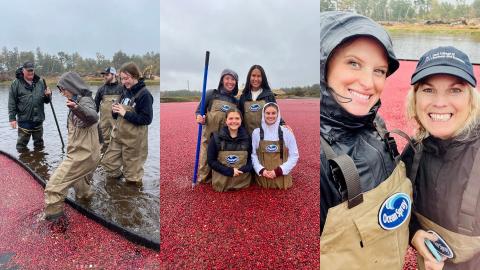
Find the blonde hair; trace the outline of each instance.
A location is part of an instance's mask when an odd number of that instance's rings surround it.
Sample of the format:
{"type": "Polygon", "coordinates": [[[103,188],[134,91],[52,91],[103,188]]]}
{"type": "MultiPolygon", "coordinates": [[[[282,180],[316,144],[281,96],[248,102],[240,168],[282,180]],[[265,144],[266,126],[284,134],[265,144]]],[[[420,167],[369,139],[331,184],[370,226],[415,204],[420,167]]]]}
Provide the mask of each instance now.
{"type": "MultiPolygon", "coordinates": [[[[471,136],[480,121],[480,94],[476,89],[466,82],[467,90],[470,95],[470,100],[469,113],[464,125],[460,128],[454,133],[453,137],[457,137],[457,140],[464,140],[471,136]]],[[[416,140],[420,142],[426,138],[430,135],[429,133],[422,124],[419,119],[416,110],[416,95],[415,95],[417,91],[423,83],[422,80],[411,87],[407,95],[406,102],[406,109],[407,119],[412,122],[416,125],[415,134],[414,136],[416,140]]]]}

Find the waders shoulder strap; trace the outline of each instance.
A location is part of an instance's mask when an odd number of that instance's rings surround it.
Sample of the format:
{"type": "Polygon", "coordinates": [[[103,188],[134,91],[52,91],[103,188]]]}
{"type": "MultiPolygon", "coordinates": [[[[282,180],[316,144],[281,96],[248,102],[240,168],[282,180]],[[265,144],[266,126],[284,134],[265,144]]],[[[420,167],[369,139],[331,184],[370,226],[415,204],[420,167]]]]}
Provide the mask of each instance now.
{"type": "Polygon", "coordinates": [[[280,149],[280,158],[282,161],[283,163],[283,157],[284,159],[283,153],[284,145],[283,132],[280,126],[280,124],[278,128],[278,133],[280,149]]]}
{"type": "Polygon", "coordinates": [[[384,120],[378,115],[376,115],[373,124],[376,130],[384,142],[386,146],[387,151],[390,153],[391,156],[395,161],[399,154],[396,143],[394,138],[390,136],[390,134],[387,129],[384,120]]]}
{"type": "Polygon", "coordinates": [[[225,141],[220,139],[220,137],[218,133],[216,132],[214,132],[213,135],[212,135],[216,145],[218,151],[224,151],[225,149],[225,141]]]}
{"type": "Polygon", "coordinates": [[[480,151],[478,151],[473,164],[470,176],[468,180],[467,185],[463,194],[461,206],[459,214],[458,227],[458,232],[462,234],[471,235],[474,231],[476,211],[476,207],[478,203],[480,191],[480,181],[478,181],[480,178],[480,151]]]}
{"type": "Polygon", "coordinates": [[[363,195],[361,192],[360,182],[360,178],[356,167],[351,157],[345,154],[338,156],[331,147],[325,139],[321,135],[321,147],[323,148],[329,162],[333,177],[335,181],[341,184],[343,182],[345,183],[347,190],[348,204],[348,208],[352,208],[358,205],[363,202],[363,195]]]}

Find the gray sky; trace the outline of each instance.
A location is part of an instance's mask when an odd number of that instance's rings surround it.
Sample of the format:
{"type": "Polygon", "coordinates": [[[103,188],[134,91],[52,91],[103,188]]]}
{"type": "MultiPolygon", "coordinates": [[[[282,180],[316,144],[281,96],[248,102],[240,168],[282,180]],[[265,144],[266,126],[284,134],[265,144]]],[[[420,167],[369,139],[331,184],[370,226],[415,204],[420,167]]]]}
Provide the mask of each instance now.
{"type": "Polygon", "coordinates": [[[248,70],[253,64],[259,64],[264,67],[270,86],[274,88],[311,85],[319,82],[319,1],[305,0],[294,1],[288,0],[232,0],[228,1],[216,0],[191,1],[183,0],[162,0],[160,4],[160,22],[161,90],[169,90],[186,89],[188,80],[191,89],[202,90],[205,50],[211,51],[207,88],[217,88],[221,69],[230,68],[239,73],[239,85],[244,84],[248,70]]]}
{"type": "Polygon", "coordinates": [[[61,51],[69,53],[77,52],[84,57],[95,57],[97,51],[110,59],[119,49],[128,54],[143,54],[149,51],[159,52],[159,27],[160,23],[159,0],[104,0],[100,1],[92,0],[73,1],[63,0],[24,0],[20,1],[9,1],[2,6],[3,11],[0,20],[0,47],[6,46],[9,50],[18,47],[20,51],[34,50],[39,46],[43,52],[54,53],[61,51]]]}

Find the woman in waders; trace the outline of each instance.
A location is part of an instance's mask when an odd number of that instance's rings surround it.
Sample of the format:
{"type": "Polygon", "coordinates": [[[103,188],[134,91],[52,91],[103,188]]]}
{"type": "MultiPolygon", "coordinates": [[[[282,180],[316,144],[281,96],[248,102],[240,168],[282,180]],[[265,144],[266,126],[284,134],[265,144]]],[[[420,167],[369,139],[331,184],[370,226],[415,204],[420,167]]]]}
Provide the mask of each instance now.
{"type": "Polygon", "coordinates": [[[280,126],[280,121],[281,117],[279,108],[276,103],[268,103],[263,106],[262,113],[261,126],[253,131],[252,136],[252,161],[254,169],[256,173],[255,178],[257,183],[264,188],[269,188],[286,189],[292,186],[292,178],[290,173],[297,163],[299,156],[298,150],[295,138],[289,129],[280,126]]]}
{"type": "Polygon", "coordinates": [[[200,115],[200,108],[201,104],[200,102],[195,113],[196,115],[196,123],[204,125],[202,132],[201,146],[198,175],[198,183],[206,183],[211,181],[211,170],[207,163],[207,149],[212,133],[220,131],[224,124],[226,112],[230,109],[237,108],[238,102],[237,98],[235,97],[238,93],[238,77],[237,73],[229,69],[224,69],[221,74],[218,88],[207,92],[204,104],[205,108],[204,109],[205,115],[200,115]]]}
{"type": "Polygon", "coordinates": [[[418,251],[418,269],[454,269],[471,270],[480,268],[480,109],[480,96],[475,88],[476,82],[472,66],[467,55],[455,48],[449,46],[436,48],[425,53],[420,59],[411,80],[412,88],[407,97],[407,115],[417,126],[415,139],[423,150],[414,154],[410,147],[405,150],[404,160],[415,181],[414,198],[415,212],[411,224],[412,244],[418,251]],[[425,240],[442,242],[428,230],[431,230],[438,234],[450,249],[444,247],[437,261],[426,247],[425,240]]]}
{"type": "Polygon", "coordinates": [[[90,199],[93,193],[90,189],[90,182],[94,171],[100,158],[100,148],[97,125],[98,118],[92,94],[89,88],[76,72],[68,72],[63,74],[60,78],[57,86],[63,96],[67,98],[66,105],[69,109],[68,118],[68,138],[67,153],[66,157],[52,175],[47,183],[45,190],[45,219],[50,220],[56,220],[63,215],[63,204],[69,187],[74,186],[76,199],[90,199]]]}
{"type": "Polygon", "coordinates": [[[252,164],[250,156],[251,150],[250,138],[245,128],[241,125],[242,121],[241,112],[236,108],[227,110],[226,114],[225,125],[219,132],[214,132],[209,142],[208,149],[208,163],[212,170],[212,185],[215,190],[220,192],[224,191],[241,189],[249,186],[251,178],[250,172],[252,168],[252,164]]]}
{"type": "Polygon", "coordinates": [[[143,167],[148,155],[148,125],[151,124],[153,116],[153,97],[146,87],[139,68],[135,63],[130,62],[123,65],[120,69],[120,76],[121,82],[126,89],[120,97],[120,103],[116,103],[112,105],[113,118],[116,121],[111,134],[112,139],[102,159],[102,164],[109,178],[119,178],[123,175],[125,179],[126,183],[135,185],[141,188],[144,171],[143,167]]]}
{"type": "Polygon", "coordinates": [[[387,77],[397,70],[399,63],[394,54],[390,37],[380,25],[366,17],[346,12],[322,12],[320,16],[320,38],[321,140],[320,197],[321,216],[320,221],[321,236],[320,241],[320,255],[321,269],[391,269],[402,270],[409,239],[408,225],[411,211],[411,183],[405,175],[405,166],[401,161],[397,166],[394,158],[398,155],[393,139],[389,137],[383,122],[377,115],[380,104],[380,98],[387,77]]]}
{"type": "MultiPolygon", "coordinates": [[[[243,124],[246,128],[250,136],[255,128],[259,128],[261,124],[262,114],[262,109],[265,104],[271,102],[276,103],[275,95],[271,90],[263,67],[259,65],[253,65],[248,72],[245,86],[239,100],[239,108],[242,112],[243,118],[243,124]]],[[[281,118],[281,120],[280,125],[286,125],[281,118]]]]}

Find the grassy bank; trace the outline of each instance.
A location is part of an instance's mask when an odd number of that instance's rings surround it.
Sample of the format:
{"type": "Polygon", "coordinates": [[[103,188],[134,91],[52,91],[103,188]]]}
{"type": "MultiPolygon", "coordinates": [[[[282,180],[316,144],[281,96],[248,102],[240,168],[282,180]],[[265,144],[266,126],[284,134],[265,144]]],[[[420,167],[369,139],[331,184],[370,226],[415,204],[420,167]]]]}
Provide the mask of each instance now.
{"type": "Polygon", "coordinates": [[[383,24],[389,33],[394,34],[413,33],[411,32],[420,33],[440,35],[470,35],[476,38],[480,39],[480,25],[458,25],[454,26],[441,24],[429,25],[422,24],[418,23],[414,23],[410,24],[383,24]]]}

